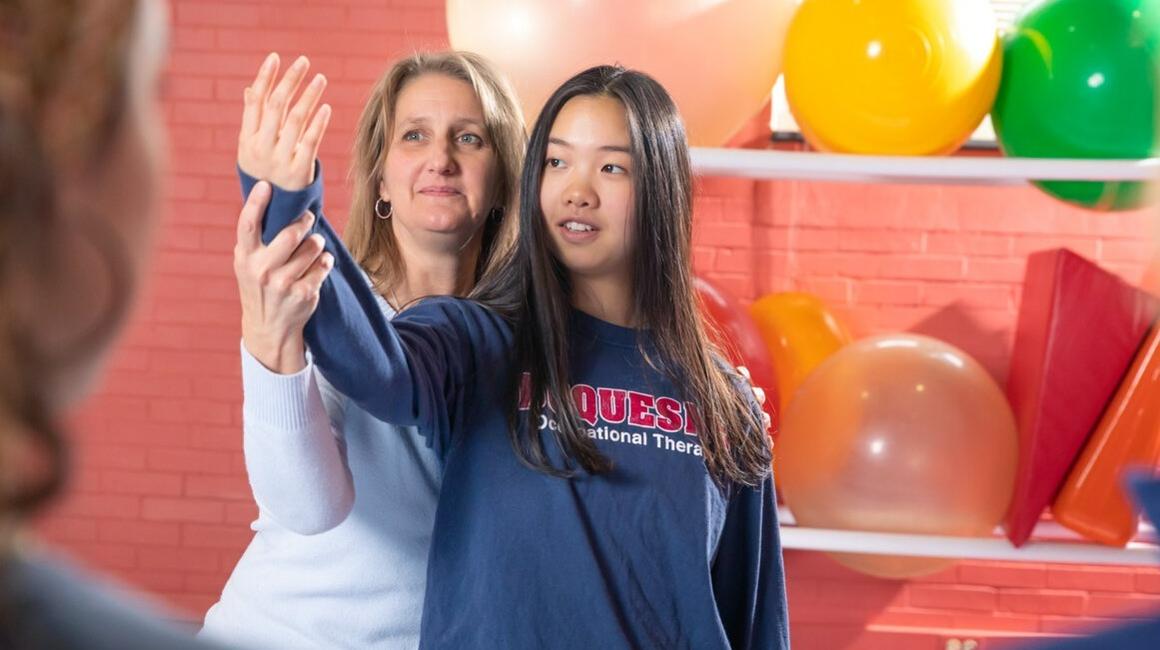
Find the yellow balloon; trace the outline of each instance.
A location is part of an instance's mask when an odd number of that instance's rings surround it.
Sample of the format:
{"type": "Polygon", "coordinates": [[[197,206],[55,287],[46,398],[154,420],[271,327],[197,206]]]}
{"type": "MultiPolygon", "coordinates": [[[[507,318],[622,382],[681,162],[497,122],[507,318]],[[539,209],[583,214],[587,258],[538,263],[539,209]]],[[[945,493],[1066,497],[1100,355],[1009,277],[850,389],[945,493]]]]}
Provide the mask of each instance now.
{"type": "Polygon", "coordinates": [[[772,357],[779,387],[781,412],[785,411],[794,393],[813,369],[839,349],[852,341],[851,333],[829,310],[820,299],[805,293],[787,292],[765,296],[751,305],[750,312],[772,357]]]}
{"type": "MultiPolygon", "coordinates": [[[[779,450],[779,470],[783,496],[799,525],[822,528],[960,536],[988,536],[1003,517],[1013,494],[1019,444],[1014,416],[1002,390],[979,363],[951,345],[924,336],[897,334],[862,340],[839,351],[813,372],[783,416],[779,450]]],[[[854,569],[881,577],[902,578],[933,572],[952,562],[947,559],[836,553],[835,559],[854,569]]]]}
{"type": "Polygon", "coordinates": [[[617,63],[649,73],[667,88],[683,116],[692,145],[721,146],[769,100],[770,91],[780,72],[781,49],[788,22],[796,6],[794,0],[474,0],[446,0],[449,39],[453,47],[477,52],[489,58],[512,80],[530,126],[551,92],[569,77],[593,65],[617,63]]]}
{"type": "Polygon", "coordinates": [[[787,99],[804,136],[814,147],[826,151],[869,154],[934,155],[953,152],[968,138],[993,105],[1001,77],[1002,55],[994,13],[986,0],[804,0],[791,22],[785,43],[784,68],[787,99]]]}

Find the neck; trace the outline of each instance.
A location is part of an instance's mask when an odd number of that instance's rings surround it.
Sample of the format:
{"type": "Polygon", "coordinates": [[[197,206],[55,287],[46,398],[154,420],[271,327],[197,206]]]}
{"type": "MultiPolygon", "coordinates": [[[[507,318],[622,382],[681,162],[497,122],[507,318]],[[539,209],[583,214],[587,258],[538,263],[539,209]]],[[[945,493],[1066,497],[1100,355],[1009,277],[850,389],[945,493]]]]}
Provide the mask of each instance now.
{"type": "Polygon", "coordinates": [[[594,277],[581,277],[573,274],[571,279],[572,289],[572,306],[601,320],[623,327],[635,327],[639,324],[634,311],[632,283],[621,278],[608,276],[594,277]]]}
{"type": "Polygon", "coordinates": [[[445,295],[464,296],[474,287],[476,266],[481,250],[481,238],[478,234],[459,248],[425,248],[420,246],[403,244],[399,246],[405,269],[404,275],[393,286],[386,297],[395,309],[401,308],[413,300],[429,296],[445,295]]]}

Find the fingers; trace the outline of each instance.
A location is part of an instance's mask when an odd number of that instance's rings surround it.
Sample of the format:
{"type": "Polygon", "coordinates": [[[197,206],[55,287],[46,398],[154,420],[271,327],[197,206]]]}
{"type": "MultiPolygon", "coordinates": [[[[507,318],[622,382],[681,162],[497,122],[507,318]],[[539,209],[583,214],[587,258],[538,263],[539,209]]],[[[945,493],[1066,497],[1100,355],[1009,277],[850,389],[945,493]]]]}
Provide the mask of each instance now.
{"type": "Polygon", "coordinates": [[[767,432],[771,432],[772,426],[772,418],[770,414],[762,410],[762,419],[764,428],[767,432]]]}
{"type": "Polygon", "coordinates": [[[298,90],[302,80],[309,68],[309,61],[304,56],[300,56],[287,70],[283,77],[274,88],[264,104],[257,133],[258,143],[264,151],[272,151],[279,131],[286,118],[287,107],[290,100],[298,90]]]}
{"type": "Polygon", "coordinates": [[[264,181],[256,184],[250,193],[239,215],[237,227],[237,247],[245,252],[251,252],[261,248],[261,221],[269,202],[272,191],[270,185],[264,181]]]}
{"type": "Polygon", "coordinates": [[[753,386],[753,393],[759,405],[763,406],[766,402],[767,398],[766,393],[762,388],[757,386],[753,386]]]}
{"type": "Polygon", "coordinates": [[[764,389],[754,384],[749,370],[746,366],[740,365],[736,367],[739,374],[749,383],[755,398],[759,405],[764,406],[767,399],[764,389]]]}
{"type": "Polygon", "coordinates": [[[268,268],[277,268],[285,264],[303,241],[309,234],[315,220],[314,215],[307,210],[302,216],[279,233],[267,247],[266,255],[268,268]]]}
{"type": "Polygon", "coordinates": [[[271,52],[263,62],[258,71],[251,87],[256,99],[264,102],[268,97],[280,66],[280,58],[277,53],[271,52]]]}
{"type": "Polygon", "coordinates": [[[315,261],[296,286],[302,297],[315,302],[318,298],[318,293],[321,286],[330,272],[334,265],[334,259],[330,252],[324,252],[315,261]]]}
{"type": "Polygon", "coordinates": [[[295,150],[292,166],[299,175],[312,179],[314,161],[318,158],[318,153],[322,139],[328,126],[331,115],[331,107],[327,104],[323,104],[318,110],[295,150]]]}
{"type": "Polygon", "coordinates": [[[280,159],[287,160],[292,156],[302,136],[308,120],[313,116],[327,83],[325,76],[321,74],[316,74],[288,114],[278,136],[277,148],[280,159]]]}
{"type": "Polygon", "coordinates": [[[321,235],[315,234],[306,238],[294,251],[287,261],[271,274],[276,286],[288,287],[302,278],[318,259],[324,251],[324,240],[321,235]]]}
{"type": "Polygon", "coordinates": [[[279,66],[279,56],[275,53],[270,53],[261,65],[252,84],[244,90],[244,106],[242,119],[241,132],[242,138],[251,135],[258,130],[262,113],[262,108],[269,94],[272,80],[276,74],[279,66]]]}

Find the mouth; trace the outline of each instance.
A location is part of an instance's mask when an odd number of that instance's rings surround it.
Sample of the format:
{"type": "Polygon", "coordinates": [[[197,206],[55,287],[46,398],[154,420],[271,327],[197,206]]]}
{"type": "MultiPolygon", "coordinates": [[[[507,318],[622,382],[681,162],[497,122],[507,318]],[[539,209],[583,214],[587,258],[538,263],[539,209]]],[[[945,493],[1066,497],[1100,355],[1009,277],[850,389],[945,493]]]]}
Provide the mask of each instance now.
{"type": "Polygon", "coordinates": [[[570,232],[579,233],[590,232],[594,232],[598,229],[593,225],[583,222],[575,220],[568,220],[559,225],[561,227],[570,232]]]}
{"type": "Polygon", "coordinates": [[[565,240],[574,243],[582,243],[595,238],[600,230],[595,225],[575,218],[570,218],[556,224],[565,240]]]}
{"type": "Polygon", "coordinates": [[[457,196],[462,193],[453,187],[445,186],[429,186],[421,189],[419,193],[424,195],[436,197],[442,197],[457,196]]]}

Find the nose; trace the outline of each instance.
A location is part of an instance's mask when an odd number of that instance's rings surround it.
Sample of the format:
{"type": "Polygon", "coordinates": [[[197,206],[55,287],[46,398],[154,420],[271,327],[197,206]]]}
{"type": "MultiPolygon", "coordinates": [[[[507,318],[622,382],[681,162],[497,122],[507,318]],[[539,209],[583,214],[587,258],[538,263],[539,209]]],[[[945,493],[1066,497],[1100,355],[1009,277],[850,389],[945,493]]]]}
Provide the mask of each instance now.
{"type": "Polygon", "coordinates": [[[427,170],[441,176],[453,175],[457,169],[457,166],[454,155],[454,143],[448,138],[444,137],[436,140],[430,148],[430,154],[427,163],[427,170]]]}
{"type": "Polygon", "coordinates": [[[595,208],[598,204],[598,197],[586,175],[582,174],[577,174],[571,181],[565,190],[563,198],[566,206],[576,209],[583,208],[595,208]]]}

